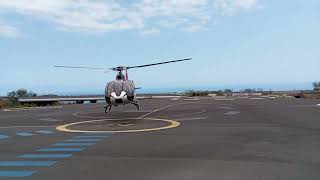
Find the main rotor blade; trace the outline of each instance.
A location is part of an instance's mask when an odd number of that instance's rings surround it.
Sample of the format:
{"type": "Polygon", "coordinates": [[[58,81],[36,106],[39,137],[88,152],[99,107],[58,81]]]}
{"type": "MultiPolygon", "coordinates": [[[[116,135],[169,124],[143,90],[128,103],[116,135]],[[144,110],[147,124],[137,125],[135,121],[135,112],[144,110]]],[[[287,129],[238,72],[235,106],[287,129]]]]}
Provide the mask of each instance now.
{"type": "Polygon", "coordinates": [[[104,68],[92,67],[88,67],[74,66],[54,66],[52,67],[61,68],[66,68],[81,69],[87,69],[102,70],[113,70],[113,68],[104,68]]]}
{"type": "Polygon", "coordinates": [[[165,64],[178,62],[191,60],[193,58],[189,58],[187,59],[183,59],[171,61],[162,62],[158,63],[149,64],[137,66],[126,67],[127,69],[138,68],[151,66],[165,64]]]}
{"type": "Polygon", "coordinates": [[[113,69],[109,69],[106,71],[104,71],[105,74],[115,71],[113,69]]]}

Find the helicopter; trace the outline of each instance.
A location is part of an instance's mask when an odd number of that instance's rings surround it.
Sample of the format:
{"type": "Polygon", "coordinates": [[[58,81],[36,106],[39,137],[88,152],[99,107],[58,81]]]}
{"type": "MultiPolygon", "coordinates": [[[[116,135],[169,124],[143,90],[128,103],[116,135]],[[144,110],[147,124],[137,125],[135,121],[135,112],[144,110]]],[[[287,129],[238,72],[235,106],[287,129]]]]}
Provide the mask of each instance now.
{"type": "Polygon", "coordinates": [[[133,104],[139,110],[140,110],[140,106],[137,100],[136,95],[136,89],[140,89],[135,87],[134,81],[130,80],[129,81],[128,71],[129,69],[140,68],[159,65],[179,62],[192,60],[192,58],[188,58],[186,59],[182,59],[162,62],[142,65],[132,66],[120,66],[109,68],[90,67],[76,66],[53,66],[56,68],[67,68],[82,69],[105,70],[113,71],[117,72],[117,74],[115,80],[110,82],[106,84],[105,88],[104,97],[107,105],[104,108],[106,113],[110,111],[111,111],[112,107],[116,107],[119,105],[133,104]],[[123,74],[123,71],[125,71],[125,74],[123,74]]]}

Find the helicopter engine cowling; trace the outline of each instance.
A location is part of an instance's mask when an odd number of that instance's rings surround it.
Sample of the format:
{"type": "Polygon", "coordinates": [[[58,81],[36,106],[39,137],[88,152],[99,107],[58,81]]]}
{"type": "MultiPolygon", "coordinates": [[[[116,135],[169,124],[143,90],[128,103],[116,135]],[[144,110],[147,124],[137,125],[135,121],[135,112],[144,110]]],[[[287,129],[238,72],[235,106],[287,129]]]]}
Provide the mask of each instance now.
{"type": "Polygon", "coordinates": [[[116,106],[119,104],[127,104],[132,102],[135,98],[135,87],[133,81],[125,80],[121,80],[119,81],[113,81],[107,84],[105,90],[105,98],[107,103],[112,105],[116,106]]]}

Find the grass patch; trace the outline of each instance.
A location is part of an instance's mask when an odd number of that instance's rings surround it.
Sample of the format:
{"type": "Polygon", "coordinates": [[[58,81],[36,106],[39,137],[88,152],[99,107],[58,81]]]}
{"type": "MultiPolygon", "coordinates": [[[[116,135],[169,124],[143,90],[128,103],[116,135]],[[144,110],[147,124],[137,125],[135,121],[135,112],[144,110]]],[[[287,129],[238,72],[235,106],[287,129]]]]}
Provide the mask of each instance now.
{"type": "Polygon", "coordinates": [[[0,99],[0,109],[9,108],[15,107],[19,104],[16,104],[8,100],[2,99],[0,99]]]}
{"type": "Polygon", "coordinates": [[[320,99],[320,91],[314,91],[316,92],[308,93],[302,93],[301,96],[302,98],[309,99],[320,99]]]}

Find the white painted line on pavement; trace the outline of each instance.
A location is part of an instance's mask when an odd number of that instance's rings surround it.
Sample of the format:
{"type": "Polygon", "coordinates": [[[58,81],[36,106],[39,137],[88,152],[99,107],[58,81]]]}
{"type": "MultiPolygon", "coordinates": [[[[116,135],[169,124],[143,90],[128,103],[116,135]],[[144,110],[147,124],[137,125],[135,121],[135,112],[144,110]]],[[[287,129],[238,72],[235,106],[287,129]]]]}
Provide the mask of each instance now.
{"type": "Polygon", "coordinates": [[[213,100],[220,101],[234,101],[236,99],[215,99],[213,100]]]}
{"type": "Polygon", "coordinates": [[[176,101],[180,99],[181,98],[173,98],[170,100],[175,101],[176,101]]]}
{"type": "Polygon", "coordinates": [[[266,98],[249,98],[252,100],[264,100],[266,98]]]}
{"type": "Polygon", "coordinates": [[[276,98],[272,96],[261,96],[261,98],[265,98],[274,99],[276,98]]]}
{"type": "Polygon", "coordinates": [[[236,109],[233,107],[217,107],[218,109],[231,110],[236,109]]]}
{"type": "Polygon", "coordinates": [[[223,114],[225,115],[235,115],[240,114],[240,111],[229,111],[225,113],[223,114]]]}
{"type": "Polygon", "coordinates": [[[54,109],[60,109],[64,107],[62,106],[50,106],[46,107],[31,107],[17,108],[13,108],[5,109],[2,111],[9,112],[13,112],[24,111],[39,110],[54,109]]]}
{"type": "Polygon", "coordinates": [[[192,118],[188,118],[178,119],[174,119],[177,121],[182,121],[195,120],[201,120],[208,119],[208,117],[196,117],[192,118]]]}
{"type": "Polygon", "coordinates": [[[188,99],[184,99],[184,101],[196,101],[200,99],[197,98],[186,98],[188,99]]]}
{"type": "Polygon", "coordinates": [[[21,133],[16,133],[16,135],[26,137],[33,136],[34,134],[26,132],[19,132],[21,133]]]}
{"type": "Polygon", "coordinates": [[[143,118],[150,115],[154,113],[162,110],[170,107],[174,106],[174,104],[166,106],[165,106],[161,108],[155,110],[151,112],[138,117],[137,119],[143,118]]]}
{"type": "Polygon", "coordinates": [[[41,118],[43,119],[38,119],[42,121],[53,122],[59,122],[64,120],[52,118],[41,118]]]}

